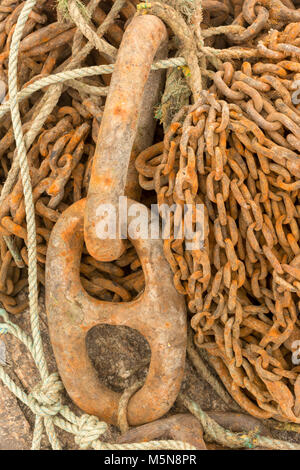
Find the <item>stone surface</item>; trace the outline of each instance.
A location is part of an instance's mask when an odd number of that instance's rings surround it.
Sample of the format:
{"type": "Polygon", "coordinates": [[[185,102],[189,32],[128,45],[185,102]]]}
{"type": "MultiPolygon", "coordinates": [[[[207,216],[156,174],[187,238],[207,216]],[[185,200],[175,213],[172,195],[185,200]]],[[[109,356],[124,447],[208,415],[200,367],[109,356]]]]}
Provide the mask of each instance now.
{"type": "Polygon", "coordinates": [[[29,424],[20,408],[17,400],[15,397],[0,381],[0,450],[29,450],[32,434],[29,424]]]}

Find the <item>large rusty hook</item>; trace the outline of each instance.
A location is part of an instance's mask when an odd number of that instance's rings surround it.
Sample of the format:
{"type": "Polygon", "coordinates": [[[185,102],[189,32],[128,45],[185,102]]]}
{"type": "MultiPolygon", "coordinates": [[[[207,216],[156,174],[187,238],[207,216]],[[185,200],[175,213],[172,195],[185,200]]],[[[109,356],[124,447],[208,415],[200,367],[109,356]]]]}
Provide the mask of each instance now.
{"type": "MultiPolygon", "coordinates": [[[[134,18],[124,36],[116,66],[117,76],[125,66],[126,74],[131,74],[131,62],[125,63],[121,56],[128,54],[133,42],[135,50],[140,54],[140,46],[146,44],[143,51],[147,71],[141,67],[140,60],[131,59],[139,88],[133,82],[126,94],[121,84],[117,86],[114,72],[110,91],[101,127],[88,200],[80,200],[65,211],[53,229],[48,247],[46,269],[46,304],[51,341],[61,377],[69,394],[76,404],[87,413],[94,414],[112,424],[116,424],[120,395],[108,389],[100,382],[88,356],[86,346],[86,335],[91,328],[100,324],[123,325],[136,329],[148,340],[152,352],[149,370],[145,384],[131,399],[128,406],[128,422],[132,425],[138,425],[158,419],[168,411],[176,399],[183,378],[186,346],[186,315],[184,298],[178,294],[173,284],[173,276],[163,251],[162,240],[131,240],[140,259],[145,277],[145,290],[136,300],[126,303],[110,303],[91,298],[83,288],[80,281],[80,262],[85,233],[85,240],[93,254],[102,260],[117,258],[122,251],[120,244],[121,240],[117,240],[112,251],[109,245],[115,240],[94,240],[95,216],[94,211],[98,204],[113,203],[117,205],[119,196],[124,194],[128,164],[137,126],[139,102],[142,98],[143,90],[155,51],[166,34],[164,25],[158,18],[148,16],[134,18]],[[102,146],[101,135],[104,142],[102,146]]],[[[134,202],[129,199],[128,210],[134,202]]],[[[146,208],[141,204],[141,211],[146,208]]]]}

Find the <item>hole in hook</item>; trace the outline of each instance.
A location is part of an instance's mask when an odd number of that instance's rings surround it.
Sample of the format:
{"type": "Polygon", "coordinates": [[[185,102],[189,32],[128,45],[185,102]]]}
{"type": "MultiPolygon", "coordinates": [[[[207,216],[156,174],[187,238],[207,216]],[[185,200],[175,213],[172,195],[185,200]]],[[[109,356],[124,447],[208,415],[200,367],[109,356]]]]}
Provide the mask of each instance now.
{"type": "Polygon", "coordinates": [[[131,385],[138,380],[143,380],[147,377],[151,356],[151,352],[149,344],[145,338],[137,331],[125,326],[99,325],[90,330],[86,339],[88,354],[98,374],[99,380],[107,386],[117,392],[120,392],[131,385]]]}

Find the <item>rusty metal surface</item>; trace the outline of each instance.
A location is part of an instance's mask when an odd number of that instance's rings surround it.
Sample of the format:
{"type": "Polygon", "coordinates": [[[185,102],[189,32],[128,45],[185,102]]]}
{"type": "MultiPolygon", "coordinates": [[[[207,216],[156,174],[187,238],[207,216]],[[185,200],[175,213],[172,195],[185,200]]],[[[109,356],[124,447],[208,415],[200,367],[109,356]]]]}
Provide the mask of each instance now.
{"type": "Polygon", "coordinates": [[[118,443],[126,443],[145,442],[157,439],[171,439],[188,443],[200,450],[206,450],[206,446],[203,439],[203,430],[198,420],[194,416],[187,414],[179,414],[148,424],[130,430],[124,434],[118,439],[118,443]]]}
{"type": "MultiPolygon", "coordinates": [[[[85,242],[90,255],[101,261],[112,261],[120,257],[124,251],[124,243],[119,239],[99,240],[96,231],[97,222],[102,219],[96,212],[100,204],[112,203],[118,210],[119,197],[124,195],[130,157],[136,133],[143,95],[153,59],[158,48],[167,37],[166,28],[160,19],[150,15],[135,17],[125,32],[119,51],[106,103],[98,138],[92,169],[88,193],[84,227],[85,235],[85,242]]],[[[152,107],[149,112],[152,116],[152,107]]]]}
{"type": "Polygon", "coordinates": [[[123,325],[136,329],[148,340],[152,353],[149,371],[145,384],[130,400],[128,410],[129,424],[136,425],[157,419],[169,410],[176,398],[180,388],[184,368],[186,341],[186,325],[184,299],[176,291],[172,284],[172,278],[169,266],[164,257],[161,240],[132,240],[142,264],[146,280],[145,292],[134,301],[125,303],[103,302],[90,297],[82,287],[79,276],[79,267],[83,241],[83,218],[85,202],[83,199],[69,208],[61,217],[52,232],[47,253],[46,282],[46,303],[51,341],[61,377],[69,394],[77,405],[88,413],[94,414],[111,423],[116,424],[119,395],[107,389],[100,384],[86,351],[86,333],[97,324],[123,325]]]}
{"type": "Polygon", "coordinates": [[[265,436],[272,436],[271,432],[267,425],[267,422],[258,419],[243,413],[232,412],[212,411],[208,411],[208,415],[221,426],[233,432],[242,432],[244,433],[255,432],[265,436]]]}

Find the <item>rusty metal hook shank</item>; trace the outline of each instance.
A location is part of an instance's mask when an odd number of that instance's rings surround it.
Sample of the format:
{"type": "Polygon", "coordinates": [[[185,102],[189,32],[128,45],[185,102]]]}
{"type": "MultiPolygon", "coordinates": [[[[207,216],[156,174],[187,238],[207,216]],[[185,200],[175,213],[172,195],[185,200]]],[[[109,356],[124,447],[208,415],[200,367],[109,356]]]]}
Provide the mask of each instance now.
{"type": "Polygon", "coordinates": [[[101,261],[112,261],[119,258],[124,250],[124,244],[118,237],[114,240],[105,240],[99,239],[96,233],[96,226],[100,219],[97,215],[97,208],[103,204],[114,204],[118,212],[118,205],[119,197],[124,195],[131,152],[136,134],[143,95],[155,53],[167,37],[166,28],[160,19],[151,15],[145,15],[134,18],[126,30],[120,47],[103,116],[93,163],[85,213],[84,235],[87,248],[91,256],[101,261]]]}
{"type": "MultiPolygon", "coordinates": [[[[86,336],[89,330],[99,324],[122,325],[136,329],[148,340],[152,353],[149,371],[145,384],[131,399],[128,406],[128,422],[132,425],[138,425],[158,419],[168,411],[177,397],[183,376],[186,344],[186,319],[184,298],[177,293],[173,284],[172,274],[163,252],[162,240],[132,240],[142,264],[146,284],[144,293],[134,301],[126,303],[103,302],[89,296],[82,286],[80,280],[80,264],[83,242],[83,218],[86,201],[80,200],[65,211],[52,231],[47,254],[46,277],[46,303],[51,341],[61,377],[69,394],[76,404],[86,412],[98,416],[111,424],[116,424],[120,394],[113,392],[101,384],[88,356],[86,346],[86,336]]],[[[134,202],[129,200],[128,208],[134,202]]]]}

